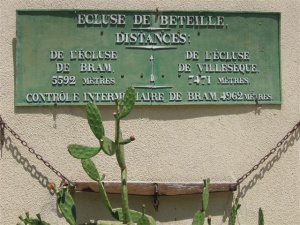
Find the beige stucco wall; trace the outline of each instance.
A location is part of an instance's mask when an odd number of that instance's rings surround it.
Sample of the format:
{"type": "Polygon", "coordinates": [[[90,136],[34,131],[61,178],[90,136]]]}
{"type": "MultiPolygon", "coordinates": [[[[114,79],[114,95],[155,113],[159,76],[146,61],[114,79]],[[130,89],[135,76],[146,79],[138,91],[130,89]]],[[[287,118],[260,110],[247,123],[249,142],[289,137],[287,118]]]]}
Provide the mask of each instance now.
{"type": "MultiPolygon", "coordinates": [[[[300,1],[254,1],[218,1],[144,0],[116,1],[84,0],[78,1],[48,0],[44,1],[32,0],[28,1],[2,0],[0,18],[0,58],[0,112],[3,119],[39,153],[72,180],[89,180],[78,161],[69,156],[66,146],[71,143],[96,143],[85,119],[85,107],[14,107],[14,78],[15,74],[14,63],[16,28],[15,13],[17,9],[123,9],[133,10],[140,9],[153,10],[157,7],[162,10],[272,11],[281,13],[281,45],[282,105],[262,105],[259,113],[255,105],[232,106],[138,106],[122,124],[125,135],[135,134],[137,140],[126,148],[129,181],[161,181],[184,182],[200,181],[208,177],[213,181],[234,181],[247,171],[277,143],[300,119],[299,95],[300,85],[299,71],[300,33],[300,1]]],[[[299,173],[300,163],[299,151],[300,145],[299,130],[290,142],[241,184],[240,192],[212,194],[208,212],[213,218],[213,224],[227,224],[231,200],[239,194],[242,206],[238,218],[240,224],[247,225],[257,224],[258,207],[262,207],[265,212],[265,224],[292,225],[300,224],[300,177],[299,173]]],[[[32,214],[41,213],[42,217],[52,224],[67,224],[57,210],[54,197],[46,187],[47,181],[59,183],[60,179],[33,156],[7,132],[5,145],[1,148],[0,169],[1,173],[0,188],[1,205],[0,225],[17,224],[19,215],[23,215],[28,211],[32,214]]],[[[159,224],[191,224],[194,213],[199,209],[201,196],[160,197],[160,207],[158,213],[153,210],[151,197],[129,197],[132,208],[139,209],[141,204],[145,203],[149,214],[153,215],[159,224]]],[[[90,219],[110,219],[97,194],[75,194],[78,211],[78,218],[80,223],[86,222],[90,219]]],[[[106,175],[106,180],[119,180],[119,173],[115,158],[101,155],[95,162],[106,175]]],[[[107,134],[113,136],[114,124],[112,107],[101,107],[107,134]]],[[[118,196],[111,196],[114,207],[118,205],[118,196]]]]}

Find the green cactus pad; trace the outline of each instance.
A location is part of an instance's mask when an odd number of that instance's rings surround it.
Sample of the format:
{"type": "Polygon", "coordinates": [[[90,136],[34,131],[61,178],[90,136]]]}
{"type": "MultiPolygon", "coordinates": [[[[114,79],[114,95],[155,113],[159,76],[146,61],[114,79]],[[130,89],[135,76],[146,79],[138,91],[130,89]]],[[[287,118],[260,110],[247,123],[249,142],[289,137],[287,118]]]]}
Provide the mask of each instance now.
{"type": "Polygon", "coordinates": [[[204,185],[202,197],[202,211],[206,211],[208,206],[209,198],[209,189],[210,179],[206,179],[205,181],[204,179],[204,185]]]}
{"type": "Polygon", "coordinates": [[[101,144],[101,148],[104,152],[106,154],[110,156],[115,154],[117,146],[112,140],[104,136],[103,136],[101,140],[103,140],[103,143],[101,144]]]}
{"type": "Polygon", "coordinates": [[[94,163],[91,159],[83,159],[81,160],[82,166],[85,171],[89,176],[89,177],[95,181],[101,181],[101,179],[99,175],[98,171],[94,163]]]}
{"type": "Polygon", "coordinates": [[[136,94],[135,90],[132,86],[128,88],[127,89],[125,93],[123,104],[123,107],[121,112],[119,116],[119,119],[126,117],[132,110],[135,103],[136,98],[136,94]]]}
{"type": "Polygon", "coordinates": [[[202,200],[201,205],[202,203],[202,209],[196,212],[195,216],[194,216],[192,225],[203,225],[205,220],[206,211],[208,206],[209,198],[209,189],[210,179],[205,179],[207,180],[203,180],[204,184],[203,192],[202,196],[202,200]]]}
{"type": "MultiPolygon", "coordinates": [[[[139,219],[143,216],[143,213],[137,211],[131,210],[129,210],[130,216],[133,222],[136,223],[140,220],[139,219]]],[[[115,219],[120,220],[118,221],[123,221],[123,217],[122,208],[115,208],[114,210],[113,208],[114,215],[113,215],[115,219]]],[[[153,217],[152,217],[148,215],[144,214],[145,217],[149,219],[150,225],[156,225],[156,223],[153,217]]]]}
{"type": "Polygon", "coordinates": [[[237,198],[236,197],[235,202],[232,207],[231,210],[229,220],[229,225],[235,225],[237,214],[238,211],[241,206],[238,202],[239,202],[239,199],[237,198]]]}
{"type": "Polygon", "coordinates": [[[69,192],[68,188],[64,187],[65,188],[60,188],[57,194],[57,202],[60,209],[63,215],[67,222],[71,225],[76,225],[76,211],[75,204],[71,195],[69,192]]]}
{"type": "Polygon", "coordinates": [[[120,145],[124,145],[129,143],[133,141],[132,139],[124,139],[119,142],[120,145]]]}
{"type": "Polygon", "coordinates": [[[99,153],[101,149],[100,147],[93,147],[85,146],[77,144],[72,144],[68,146],[68,150],[71,155],[76,158],[81,159],[87,159],[92,157],[99,153]]]}
{"type": "Polygon", "coordinates": [[[259,225],[264,225],[264,216],[262,208],[259,208],[259,225]]]}
{"type": "Polygon", "coordinates": [[[97,107],[94,103],[88,103],[86,107],[86,110],[88,122],[91,129],[94,134],[99,141],[105,134],[104,129],[100,112],[97,107]]]}
{"type": "Polygon", "coordinates": [[[142,215],[142,218],[141,216],[137,223],[137,225],[151,225],[149,219],[150,218],[148,218],[144,215],[142,215]]]}
{"type": "Polygon", "coordinates": [[[150,222],[149,217],[145,216],[145,206],[143,206],[142,211],[142,215],[139,219],[137,223],[137,225],[150,225],[150,222]]]}
{"type": "Polygon", "coordinates": [[[205,221],[205,211],[199,211],[201,210],[197,211],[193,219],[192,225],[203,225],[205,221]]]}

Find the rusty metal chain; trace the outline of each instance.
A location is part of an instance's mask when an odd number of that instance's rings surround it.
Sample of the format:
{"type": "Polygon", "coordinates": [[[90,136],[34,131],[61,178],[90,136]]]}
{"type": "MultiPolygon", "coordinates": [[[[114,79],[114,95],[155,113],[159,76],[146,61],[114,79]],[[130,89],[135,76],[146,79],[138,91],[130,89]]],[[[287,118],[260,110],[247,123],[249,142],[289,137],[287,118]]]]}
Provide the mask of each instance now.
{"type": "Polygon", "coordinates": [[[27,148],[30,153],[34,155],[39,160],[43,162],[45,166],[46,166],[50,169],[59,177],[64,181],[67,181],[69,184],[70,185],[74,187],[75,185],[72,181],[65,176],[59,171],[56,169],[47,161],[31,147],[29,146],[27,142],[22,139],[21,138],[14,130],[5,123],[0,114],[0,118],[1,140],[1,145],[5,144],[4,143],[4,129],[8,130],[17,140],[19,140],[22,145],[27,148]]]}
{"type": "MultiPolygon", "coordinates": [[[[46,166],[52,170],[55,174],[63,180],[68,182],[71,186],[75,186],[75,184],[67,178],[60,172],[56,169],[47,161],[39,154],[37,154],[33,148],[29,146],[27,142],[22,139],[21,138],[16,132],[5,123],[0,114],[0,127],[1,135],[0,140],[1,138],[1,145],[3,145],[4,137],[4,129],[7,129],[16,139],[20,141],[23,146],[27,148],[30,153],[35,155],[37,159],[43,162],[45,166],[46,166]]],[[[248,177],[256,170],[273,154],[277,151],[279,147],[281,147],[284,142],[297,130],[300,125],[300,121],[277,143],[278,144],[267,153],[264,157],[260,159],[260,161],[256,164],[247,172],[236,181],[236,186],[240,185],[244,180],[248,177]]]]}
{"type": "Polygon", "coordinates": [[[236,186],[241,184],[246,178],[250,176],[250,174],[256,170],[273,154],[277,151],[279,147],[281,147],[284,142],[297,130],[300,125],[300,120],[283,138],[279,141],[275,147],[270,150],[268,154],[267,154],[262,158],[260,160],[257,164],[252,167],[249,171],[239,178],[236,182],[236,186]]]}

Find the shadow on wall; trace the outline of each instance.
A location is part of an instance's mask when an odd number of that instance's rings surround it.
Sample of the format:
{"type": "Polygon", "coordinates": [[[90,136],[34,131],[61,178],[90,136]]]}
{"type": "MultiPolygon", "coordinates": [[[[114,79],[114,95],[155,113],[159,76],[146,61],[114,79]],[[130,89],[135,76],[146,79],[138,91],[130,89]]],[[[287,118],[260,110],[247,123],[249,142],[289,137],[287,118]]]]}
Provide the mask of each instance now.
{"type": "MultiPolygon", "coordinates": [[[[160,203],[158,211],[156,212],[153,206],[153,198],[148,196],[129,196],[130,205],[133,210],[141,211],[143,203],[146,205],[146,212],[154,217],[157,221],[164,222],[186,220],[192,219],[194,215],[201,207],[201,194],[195,195],[167,196],[159,196],[160,203]]],[[[99,194],[95,193],[81,192],[76,192],[74,195],[75,204],[76,204],[78,223],[84,223],[88,222],[92,219],[96,221],[99,220],[114,220],[111,216],[104,204],[99,194]]],[[[36,166],[31,164],[28,159],[23,156],[19,150],[13,143],[11,137],[6,137],[4,140],[4,145],[0,148],[4,147],[7,151],[11,153],[12,157],[23,167],[25,171],[29,173],[34,180],[38,181],[40,185],[48,190],[50,195],[54,195],[50,188],[48,186],[48,178],[37,170],[36,166]]],[[[230,213],[231,204],[233,199],[233,192],[225,192],[223,193],[210,193],[210,199],[207,213],[212,216],[223,216],[223,222],[225,222],[230,213]]],[[[116,194],[114,195],[109,195],[113,208],[121,207],[121,196],[116,194]]],[[[58,217],[62,216],[57,210],[58,217]]]]}
{"type": "Polygon", "coordinates": [[[47,189],[51,195],[55,195],[54,194],[48,186],[48,178],[40,172],[38,171],[35,165],[30,164],[29,160],[22,155],[17,147],[13,145],[12,140],[10,137],[6,137],[4,141],[4,145],[7,151],[9,151],[12,155],[13,157],[19,164],[23,166],[24,170],[30,174],[32,178],[38,181],[40,185],[47,189]]]}
{"type": "MultiPolygon", "coordinates": [[[[145,204],[147,213],[153,216],[158,222],[166,222],[192,219],[196,211],[200,209],[201,205],[201,195],[188,195],[184,196],[159,196],[160,204],[158,212],[155,211],[152,205],[153,201],[152,197],[138,196],[129,196],[131,208],[138,211],[141,211],[142,205],[145,204]]],[[[113,220],[98,193],[75,193],[74,197],[77,209],[78,223],[85,223],[91,220],[113,220]]],[[[295,142],[300,139],[300,129],[297,129],[295,133],[278,149],[277,153],[248,183],[239,189],[239,197],[244,197],[249,190],[251,190],[259,180],[262,180],[266,172],[270,171],[275,162],[279,161],[282,155],[287,152],[289,148],[293,146],[295,142]]],[[[209,205],[207,213],[212,216],[222,216],[224,223],[229,216],[233,197],[233,195],[230,191],[225,193],[211,193],[209,205]]],[[[32,178],[36,180],[51,193],[47,186],[48,182],[48,178],[38,171],[35,166],[30,164],[27,158],[23,157],[18,148],[14,146],[10,137],[6,137],[4,144],[5,148],[9,151],[17,162],[23,166],[24,170],[31,174],[32,178]]],[[[120,195],[109,195],[113,208],[121,207],[120,203],[121,197],[120,195]]]]}
{"type": "MultiPolygon", "coordinates": [[[[185,196],[160,196],[160,205],[158,213],[155,211],[152,204],[154,200],[150,197],[134,196],[129,197],[132,209],[140,211],[144,203],[146,206],[147,213],[151,215],[158,221],[163,222],[187,220],[192,219],[196,211],[201,208],[201,195],[187,195],[185,196]]],[[[112,219],[105,206],[104,206],[99,194],[93,193],[77,193],[74,195],[78,214],[78,222],[81,223],[89,222],[90,219],[99,220],[112,220],[112,219]]],[[[261,181],[266,173],[271,170],[275,163],[280,160],[282,155],[286,153],[300,138],[300,129],[298,128],[287,140],[277,144],[278,150],[274,152],[274,156],[270,155],[271,158],[266,160],[267,162],[253,177],[250,181],[238,190],[238,197],[244,197],[248,191],[252,189],[260,179],[261,181]]],[[[0,149],[4,148],[11,153],[16,162],[23,166],[24,170],[27,172],[45,188],[52,194],[52,193],[47,186],[48,182],[48,178],[38,171],[36,167],[30,163],[28,159],[22,156],[18,148],[13,143],[11,137],[6,136],[3,145],[0,149]]],[[[209,205],[207,213],[212,216],[222,216],[224,223],[229,215],[234,193],[230,192],[225,193],[211,193],[209,205]]],[[[120,207],[120,195],[110,195],[111,203],[114,208],[120,207]]]]}
{"type": "MultiPolygon", "coordinates": [[[[155,211],[153,204],[153,198],[150,196],[129,196],[129,204],[131,209],[138,211],[142,211],[142,205],[145,204],[147,214],[152,216],[158,222],[166,222],[186,220],[191,220],[197,211],[201,209],[201,194],[195,195],[167,196],[160,196],[159,198],[160,202],[158,211],[155,211]]],[[[99,221],[97,220],[112,221],[116,220],[109,213],[102,200],[99,193],[76,192],[74,196],[77,212],[77,220],[79,224],[90,222],[90,220],[99,221]]],[[[209,203],[208,207],[207,214],[213,216],[222,216],[224,223],[229,216],[233,197],[232,192],[225,192],[223,193],[210,193],[209,203]]],[[[108,196],[114,209],[121,207],[121,195],[114,194],[108,196]]],[[[219,221],[215,221],[216,225],[219,221]]]]}
{"type": "Polygon", "coordinates": [[[291,135],[289,139],[282,143],[282,144],[274,154],[275,154],[271,159],[267,160],[267,164],[262,167],[258,171],[248,183],[241,187],[241,184],[238,188],[238,197],[242,198],[243,197],[245,196],[247,192],[253,188],[256,184],[258,182],[263,179],[263,178],[267,172],[271,170],[275,163],[280,160],[281,156],[287,152],[289,148],[293,146],[295,142],[295,141],[299,141],[300,137],[300,130],[298,126],[298,129],[291,135]]]}
{"type": "MultiPolygon", "coordinates": [[[[201,195],[188,195],[184,196],[159,196],[160,204],[158,212],[155,211],[152,205],[153,201],[152,197],[136,196],[131,196],[129,197],[131,208],[138,211],[141,211],[142,205],[145,204],[147,213],[155,218],[156,221],[163,222],[179,221],[192,219],[196,211],[200,209],[201,205],[201,195]]],[[[102,202],[99,194],[93,193],[75,193],[75,200],[78,212],[78,222],[83,223],[87,222],[91,219],[95,221],[100,220],[113,220],[108,211],[102,202]]],[[[266,173],[272,169],[275,163],[281,159],[282,155],[286,153],[300,138],[300,129],[298,128],[287,140],[277,145],[278,148],[273,157],[269,159],[265,165],[259,170],[249,182],[242,187],[239,187],[238,197],[244,197],[248,191],[252,189],[260,179],[261,181],[266,173]]],[[[231,207],[233,200],[233,192],[227,192],[225,193],[210,193],[210,199],[207,214],[213,217],[222,216],[222,222],[224,223],[229,216],[231,207]]],[[[109,195],[113,208],[121,207],[120,202],[121,198],[120,195],[109,195]]],[[[213,222],[218,223],[218,220],[213,222]]]]}
{"type": "MultiPolygon", "coordinates": [[[[141,211],[142,205],[145,203],[147,214],[152,215],[157,221],[164,222],[188,220],[192,219],[196,211],[201,208],[201,195],[187,195],[183,196],[159,196],[160,201],[159,210],[156,212],[153,206],[153,197],[137,196],[129,196],[130,203],[132,210],[141,211]]],[[[95,221],[100,220],[113,220],[113,219],[106,208],[99,194],[93,193],[76,192],[74,196],[77,210],[78,222],[83,223],[89,222],[91,219],[95,221]]],[[[267,162],[253,177],[248,183],[238,189],[238,197],[244,197],[248,191],[254,187],[258,181],[262,180],[266,173],[271,170],[275,163],[281,159],[282,155],[286,153],[300,138],[300,130],[299,128],[285,141],[277,143],[278,150],[274,152],[274,156],[270,160],[266,160],[267,162]]],[[[36,167],[30,163],[28,159],[22,156],[18,148],[13,143],[11,137],[5,137],[1,150],[4,146],[6,150],[10,152],[13,157],[19,164],[23,166],[24,170],[30,174],[32,178],[38,181],[44,188],[48,189],[49,193],[53,194],[48,187],[48,178],[38,171],[36,167]]],[[[207,214],[213,216],[221,216],[224,223],[229,216],[233,198],[233,192],[225,192],[223,193],[211,193],[207,214]]],[[[113,208],[121,207],[120,203],[121,199],[121,195],[109,195],[113,208]]]]}

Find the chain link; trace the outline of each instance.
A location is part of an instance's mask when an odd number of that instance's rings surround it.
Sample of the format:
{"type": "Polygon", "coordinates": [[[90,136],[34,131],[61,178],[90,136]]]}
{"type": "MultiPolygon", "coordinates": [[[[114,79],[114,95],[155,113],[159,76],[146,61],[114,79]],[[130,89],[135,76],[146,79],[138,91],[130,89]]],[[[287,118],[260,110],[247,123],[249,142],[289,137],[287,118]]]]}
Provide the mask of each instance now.
{"type": "MultiPolygon", "coordinates": [[[[75,186],[75,184],[67,178],[60,172],[57,170],[47,161],[39,154],[37,154],[33,148],[29,146],[27,142],[22,139],[21,138],[16,132],[5,123],[0,114],[0,119],[1,141],[1,145],[3,145],[4,141],[4,128],[8,130],[16,139],[20,141],[23,146],[27,148],[30,153],[35,155],[37,159],[43,162],[45,166],[46,166],[52,170],[55,174],[63,180],[67,181],[71,186],[75,186]]],[[[236,181],[236,186],[239,185],[256,170],[273,154],[277,151],[279,147],[281,147],[284,142],[297,130],[300,125],[300,121],[277,143],[276,147],[272,148],[264,157],[260,159],[258,163],[255,165],[247,172],[236,181]]]]}
{"type": "Polygon", "coordinates": [[[25,140],[21,139],[21,137],[11,128],[5,123],[0,114],[0,120],[1,138],[1,145],[5,144],[4,143],[4,128],[8,130],[17,140],[19,140],[22,145],[27,148],[30,153],[34,155],[39,160],[43,162],[45,166],[52,170],[52,172],[53,172],[64,181],[67,181],[69,184],[70,185],[74,187],[75,185],[74,183],[60,172],[57,170],[47,161],[39,154],[37,154],[35,150],[31,147],[28,144],[25,140]]]}
{"type": "Polygon", "coordinates": [[[281,147],[284,142],[297,130],[300,125],[300,120],[282,139],[277,143],[276,147],[272,148],[262,159],[247,172],[236,181],[236,185],[239,185],[256,170],[273,154],[277,151],[279,147],[281,147]]]}

